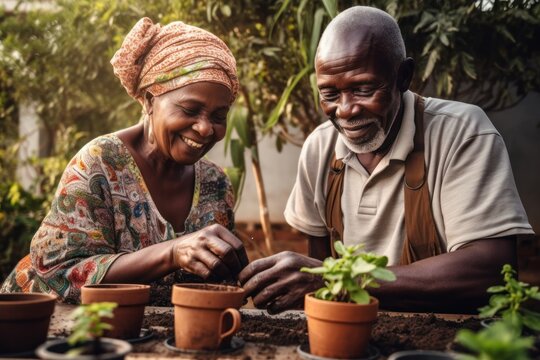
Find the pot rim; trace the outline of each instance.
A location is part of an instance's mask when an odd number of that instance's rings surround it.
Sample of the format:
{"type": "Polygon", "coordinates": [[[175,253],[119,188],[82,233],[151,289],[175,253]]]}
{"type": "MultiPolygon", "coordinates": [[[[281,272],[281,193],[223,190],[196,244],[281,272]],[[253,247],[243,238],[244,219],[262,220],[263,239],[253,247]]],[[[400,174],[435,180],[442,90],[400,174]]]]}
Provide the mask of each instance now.
{"type": "MultiPolygon", "coordinates": [[[[119,356],[124,356],[132,351],[133,347],[130,343],[124,340],[104,337],[101,337],[100,341],[113,345],[116,351],[97,355],[78,355],[76,358],[80,360],[90,360],[103,359],[103,360],[115,358],[119,356]]],[[[68,357],[65,353],[50,351],[49,348],[55,346],[65,343],[67,344],[67,339],[57,339],[55,340],[48,341],[36,348],[36,353],[39,357],[44,359],[57,358],[73,359],[73,356],[68,357]]]]}
{"type": "Polygon", "coordinates": [[[180,288],[184,291],[193,292],[221,293],[245,293],[245,290],[239,286],[234,285],[220,284],[198,283],[177,283],[173,285],[173,291],[175,287],[176,288],[180,288]],[[216,287],[216,289],[212,289],[204,288],[202,287],[216,287]],[[221,288],[224,287],[228,289],[227,291],[222,290],[218,289],[221,288]]]}
{"type": "Polygon", "coordinates": [[[26,304],[28,305],[58,300],[57,299],[57,295],[52,294],[33,292],[26,293],[24,292],[11,292],[9,293],[4,293],[0,294],[0,306],[6,305],[10,306],[11,305],[19,305],[26,304]],[[14,300],[2,300],[2,298],[9,298],[12,297],[14,298],[19,297],[28,297],[28,299],[14,300]]]}
{"type": "Polygon", "coordinates": [[[83,285],[81,288],[92,291],[95,290],[99,291],[100,290],[114,291],[137,290],[145,290],[150,288],[150,285],[142,284],[138,284],[120,283],[116,284],[108,283],[101,284],[91,284],[83,285]]]}
{"type": "Polygon", "coordinates": [[[452,355],[446,352],[439,351],[433,350],[402,350],[404,351],[400,351],[392,353],[388,358],[388,360],[398,360],[401,358],[400,357],[412,355],[419,355],[436,356],[440,356],[441,360],[448,359],[453,359],[452,355]]]}
{"type": "Polygon", "coordinates": [[[370,302],[367,304],[350,303],[319,299],[314,296],[315,292],[310,292],[305,295],[306,298],[309,297],[310,301],[323,303],[324,304],[331,306],[335,305],[336,306],[348,307],[352,308],[360,306],[365,306],[372,305],[376,302],[378,306],[379,300],[375,297],[370,295],[370,302]]]}

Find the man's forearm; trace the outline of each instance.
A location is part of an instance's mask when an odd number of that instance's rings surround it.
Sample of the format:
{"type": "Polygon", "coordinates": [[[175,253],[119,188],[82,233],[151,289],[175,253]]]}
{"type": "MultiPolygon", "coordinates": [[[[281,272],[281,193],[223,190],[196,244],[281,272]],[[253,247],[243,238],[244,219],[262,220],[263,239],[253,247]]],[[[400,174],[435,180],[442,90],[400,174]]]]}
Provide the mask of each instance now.
{"type": "Polygon", "coordinates": [[[390,268],[396,275],[397,281],[388,283],[382,283],[380,288],[370,289],[371,294],[378,298],[381,303],[381,308],[385,310],[429,312],[464,313],[476,313],[478,307],[486,305],[490,295],[485,292],[488,287],[502,282],[501,269],[503,264],[509,263],[516,269],[516,248],[514,239],[501,238],[477,240],[456,251],[425,259],[406,266],[395,266],[390,268]]]}

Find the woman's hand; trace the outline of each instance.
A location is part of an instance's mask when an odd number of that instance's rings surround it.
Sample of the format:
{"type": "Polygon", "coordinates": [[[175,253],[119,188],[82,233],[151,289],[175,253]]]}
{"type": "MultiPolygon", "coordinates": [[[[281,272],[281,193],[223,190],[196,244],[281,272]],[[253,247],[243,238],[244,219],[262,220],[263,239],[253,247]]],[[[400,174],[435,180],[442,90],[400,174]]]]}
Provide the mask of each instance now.
{"type": "Polygon", "coordinates": [[[236,280],[240,271],[249,263],[248,258],[243,243],[226,228],[218,224],[214,224],[198,231],[181,237],[173,241],[172,252],[172,257],[174,265],[187,271],[199,276],[204,279],[214,278],[221,280],[236,280]]]}
{"type": "Polygon", "coordinates": [[[249,264],[239,275],[239,279],[246,293],[246,297],[251,296],[254,304],[258,308],[266,308],[269,313],[277,313],[288,309],[299,308],[303,308],[304,294],[317,290],[323,286],[323,281],[321,277],[299,271],[303,267],[312,267],[321,266],[322,261],[293,252],[286,251],[268,257],[257,260],[249,264]]]}

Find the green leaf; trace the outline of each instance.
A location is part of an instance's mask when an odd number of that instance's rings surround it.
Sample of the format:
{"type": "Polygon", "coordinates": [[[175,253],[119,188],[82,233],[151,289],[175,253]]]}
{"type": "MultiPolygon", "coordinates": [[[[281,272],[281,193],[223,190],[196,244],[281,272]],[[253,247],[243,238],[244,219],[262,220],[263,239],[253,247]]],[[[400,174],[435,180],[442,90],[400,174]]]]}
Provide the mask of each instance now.
{"type": "Polygon", "coordinates": [[[319,41],[322,28],[322,24],[324,17],[326,14],[325,9],[319,8],[315,13],[313,24],[312,34],[310,44],[310,48],[308,60],[308,64],[313,64],[314,62],[315,55],[319,41]]]}
{"type": "Polygon", "coordinates": [[[450,44],[449,40],[446,34],[445,33],[441,33],[439,37],[440,40],[442,44],[448,47],[450,44]]]}
{"type": "Polygon", "coordinates": [[[370,298],[369,294],[366,290],[360,289],[350,294],[351,300],[358,304],[369,304],[370,300],[370,298]]]}
{"type": "Polygon", "coordinates": [[[226,17],[230,17],[232,13],[230,6],[224,4],[220,6],[221,13],[226,17]]]}
{"type": "Polygon", "coordinates": [[[324,6],[328,14],[332,19],[336,17],[338,13],[337,1],[335,0],[322,0],[324,6]]]}
{"type": "Polygon", "coordinates": [[[283,0],[281,7],[278,10],[274,16],[271,25],[269,33],[269,37],[271,38],[273,33],[273,30],[276,24],[281,16],[287,8],[289,6],[290,0],[283,0]]]}
{"type": "Polygon", "coordinates": [[[282,95],[277,105],[272,112],[263,130],[268,130],[272,128],[278,121],[281,115],[290,95],[296,86],[299,81],[306,75],[311,68],[310,66],[307,66],[292,78],[289,84],[282,94],[282,95]]]}
{"type": "Polygon", "coordinates": [[[433,50],[430,54],[428,60],[424,73],[422,77],[422,81],[426,81],[430,76],[439,58],[439,54],[437,50],[433,50]]]}
{"type": "Polygon", "coordinates": [[[334,295],[336,295],[340,293],[343,287],[343,282],[341,281],[337,281],[339,282],[334,283],[331,289],[331,293],[334,295]]]}
{"type": "Polygon", "coordinates": [[[361,258],[357,258],[352,265],[352,271],[351,276],[354,278],[361,274],[363,274],[371,272],[375,270],[376,269],[376,265],[368,263],[365,260],[361,258]]]}
{"type": "Polygon", "coordinates": [[[317,267],[313,268],[303,267],[300,270],[300,271],[314,274],[322,274],[326,272],[328,270],[324,267],[317,267]]]}
{"type": "Polygon", "coordinates": [[[387,281],[395,281],[396,277],[394,273],[390,270],[382,268],[377,268],[372,271],[371,272],[372,276],[377,279],[387,281]]]}
{"type": "Polygon", "coordinates": [[[242,106],[238,105],[233,107],[231,111],[230,122],[231,125],[236,131],[243,144],[246,148],[250,148],[252,145],[252,140],[250,134],[248,120],[248,110],[246,106],[242,106]]]}
{"type": "Polygon", "coordinates": [[[319,106],[319,90],[317,84],[316,72],[312,72],[309,77],[310,80],[310,84],[313,96],[313,102],[315,106],[315,109],[318,110],[319,106]]]}
{"type": "Polygon", "coordinates": [[[245,179],[245,171],[241,169],[234,167],[225,167],[223,170],[231,182],[235,198],[235,207],[239,205],[242,194],[243,186],[245,179]]]}
{"type": "Polygon", "coordinates": [[[234,139],[230,141],[231,151],[231,159],[234,167],[235,167],[242,171],[245,171],[245,161],[244,156],[245,148],[243,144],[240,140],[236,139],[234,139]]]}
{"type": "Polygon", "coordinates": [[[497,285],[495,286],[489,287],[487,290],[488,293],[497,293],[506,291],[506,290],[505,286],[497,285]]]}
{"type": "Polygon", "coordinates": [[[339,241],[335,241],[334,244],[334,248],[337,254],[342,255],[343,255],[346,253],[346,249],[343,243],[344,242],[339,241]]]}
{"type": "Polygon", "coordinates": [[[535,312],[527,309],[522,309],[523,315],[522,320],[524,325],[530,329],[531,329],[537,332],[540,332],[540,313],[535,312]]]}

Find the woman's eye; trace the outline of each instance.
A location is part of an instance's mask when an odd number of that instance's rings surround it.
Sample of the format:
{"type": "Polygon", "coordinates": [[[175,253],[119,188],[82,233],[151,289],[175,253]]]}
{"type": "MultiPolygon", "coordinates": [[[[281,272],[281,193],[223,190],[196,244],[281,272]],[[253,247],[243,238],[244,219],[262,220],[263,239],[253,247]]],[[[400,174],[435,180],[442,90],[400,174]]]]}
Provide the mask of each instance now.
{"type": "Polygon", "coordinates": [[[187,108],[185,107],[181,107],[181,108],[184,113],[185,114],[189,116],[196,116],[198,114],[198,110],[194,109],[187,108]]]}
{"type": "Polygon", "coordinates": [[[213,116],[213,121],[218,124],[221,124],[226,123],[227,119],[227,114],[217,114],[213,116]]]}

